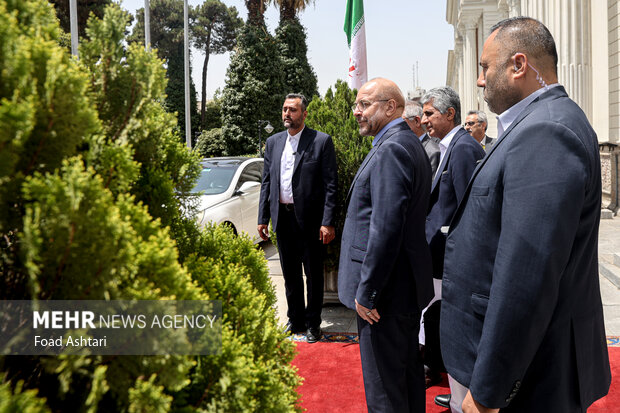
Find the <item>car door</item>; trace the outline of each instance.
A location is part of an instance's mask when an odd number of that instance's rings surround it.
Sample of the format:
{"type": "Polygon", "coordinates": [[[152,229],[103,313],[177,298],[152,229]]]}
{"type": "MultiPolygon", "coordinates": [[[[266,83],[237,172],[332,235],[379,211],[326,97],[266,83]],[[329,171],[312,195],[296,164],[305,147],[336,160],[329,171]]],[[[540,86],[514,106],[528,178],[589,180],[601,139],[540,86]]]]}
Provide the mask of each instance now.
{"type": "Polygon", "coordinates": [[[237,191],[242,190],[237,196],[241,211],[243,225],[240,231],[244,231],[253,237],[257,236],[256,230],[258,219],[258,210],[260,194],[260,186],[262,177],[263,161],[256,161],[245,166],[242,172],[236,188],[237,191]]]}

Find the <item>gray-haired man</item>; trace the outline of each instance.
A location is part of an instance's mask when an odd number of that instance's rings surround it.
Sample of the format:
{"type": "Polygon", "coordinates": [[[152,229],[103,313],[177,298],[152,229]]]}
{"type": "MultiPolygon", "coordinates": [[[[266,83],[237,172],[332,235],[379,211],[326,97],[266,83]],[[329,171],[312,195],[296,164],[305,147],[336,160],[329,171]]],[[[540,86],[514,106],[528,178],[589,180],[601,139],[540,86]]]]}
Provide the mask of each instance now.
{"type": "Polygon", "coordinates": [[[465,120],[464,127],[482,146],[484,150],[488,153],[494,144],[496,139],[486,135],[488,124],[486,112],[475,110],[469,111],[465,120]]]}
{"type": "Polygon", "coordinates": [[[431,137],[427,134],[424,126],[422,125],[421,120],[423,115],[422,106],[419,102],[410,100],[406,101],[402,117],[410,128],[420,140],[430,161],[433,178],[439,165],[440,154],[439,139],[431,137]]]}

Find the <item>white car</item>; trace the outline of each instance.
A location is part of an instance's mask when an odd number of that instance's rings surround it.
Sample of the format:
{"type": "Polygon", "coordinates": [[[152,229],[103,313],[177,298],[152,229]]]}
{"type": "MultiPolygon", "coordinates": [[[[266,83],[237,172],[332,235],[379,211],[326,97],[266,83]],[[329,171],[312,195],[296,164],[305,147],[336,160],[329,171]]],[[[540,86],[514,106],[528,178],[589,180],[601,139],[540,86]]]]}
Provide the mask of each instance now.
{"type": "Polygon", "coordinates": [[[257,233],[258,212],[263,166],[263,158],[231,157],[202,159],[202,172],[192,192],[200,194],[196,219],[201,227],[211,221],[217,224],[229,225],[235,234],[246,232],[257,244],[261,240],[257,233]]]}

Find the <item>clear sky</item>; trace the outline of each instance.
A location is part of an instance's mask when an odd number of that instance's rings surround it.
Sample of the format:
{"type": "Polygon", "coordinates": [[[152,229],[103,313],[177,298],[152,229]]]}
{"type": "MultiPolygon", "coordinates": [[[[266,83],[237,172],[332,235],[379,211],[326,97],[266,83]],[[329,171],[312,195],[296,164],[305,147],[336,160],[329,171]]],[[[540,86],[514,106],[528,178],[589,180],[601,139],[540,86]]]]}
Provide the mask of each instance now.
{"type": "MultiPolygon", "coordinates": [[[[394,80],[405,94],[414,88],[414,75],[413,66],[418,62],[418,85],[427,90],[436,86],[445,85],[448,50],[453,48],[454,30],[446,21],[446,0],[364,0],[369,78],[380,76],[394,80]]],[[[346,36],[343,30],[346,0],[316,0],[314,5],[310,5],[300,16],[301,23],[307,29],[308,58],[318,77],[319,92],[323,95],[329,86],[333,85],[337,79],[346,79],[348,67],[348,50],[346,36]]],[[[217,88],[224,88],[226,71],[231,56],[227,53],[222,55],[212,55],[209,62],[207,84],[207,95],[210,99],[217,88]]],[[[195,48],[192,52],[192,77],[200,96],[201,84],[200,79],[204,56],[195,48]]],[[[275,6],[270,6],[265,15],[268,28],[272,34],[279,23],[279,13],[275,6]]],[[[244,0],[222,0],[226,5],[235,6],[241,18],[247,21],[247,11],[244,0]]],[[[122,6],[134,14],[136,10],[144,5],[144,0],[122,0],[122,6]]],[[[188,0],[191,6],[201,4],[202,0],[188,0]]]]}

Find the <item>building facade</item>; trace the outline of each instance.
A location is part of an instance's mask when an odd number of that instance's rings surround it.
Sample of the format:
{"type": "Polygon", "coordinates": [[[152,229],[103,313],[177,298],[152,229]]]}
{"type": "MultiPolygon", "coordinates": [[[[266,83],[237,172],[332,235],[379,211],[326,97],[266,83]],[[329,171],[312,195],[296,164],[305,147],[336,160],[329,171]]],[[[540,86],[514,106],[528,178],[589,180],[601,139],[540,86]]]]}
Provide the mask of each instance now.
{"type": "MultiPolygon", "coordinates": [[[[492,26],[504,18],[519,16],[529,16],[542,21],[549,29],[555,38],[558,54],[558,72],[559,82],[564,85],[570,97],[577,102],[586,114],[597,133],[601,150],[601,154],[604,206],[617,212],[618,206],[618,157],[620,141],[620,0],[447,0],[446,19],[454,28],[454,49],[449,52],[448,58],[447,83],[460,93],[462,114],[472,109],[485,111],[493,119],[480,89],[475,85],[480,71],[479,60],[484,42],[492,26]]],[[[496,122],[489,120],[488,136],[497,137],[496,122]]]]}

